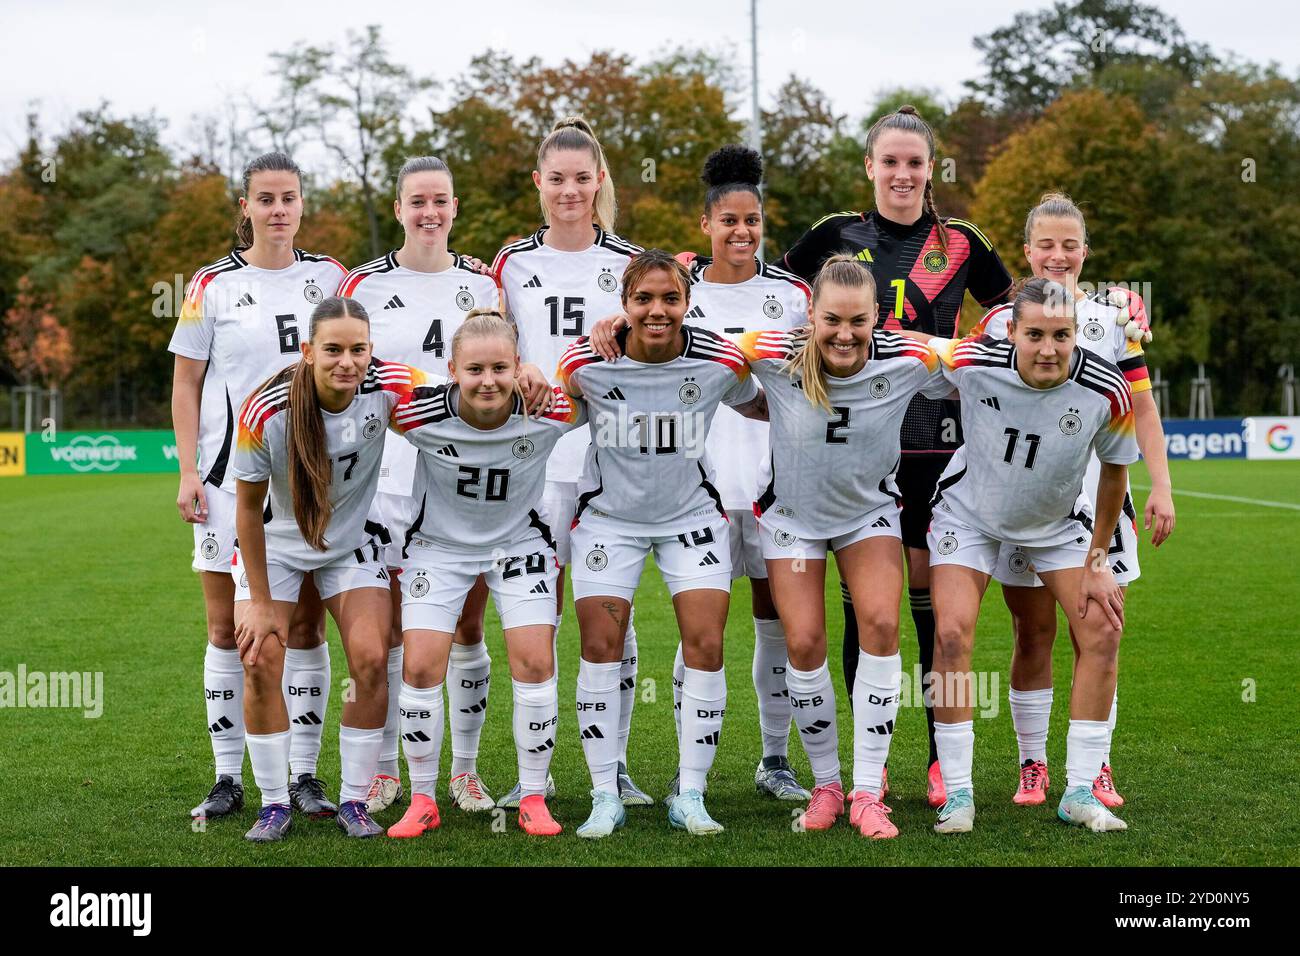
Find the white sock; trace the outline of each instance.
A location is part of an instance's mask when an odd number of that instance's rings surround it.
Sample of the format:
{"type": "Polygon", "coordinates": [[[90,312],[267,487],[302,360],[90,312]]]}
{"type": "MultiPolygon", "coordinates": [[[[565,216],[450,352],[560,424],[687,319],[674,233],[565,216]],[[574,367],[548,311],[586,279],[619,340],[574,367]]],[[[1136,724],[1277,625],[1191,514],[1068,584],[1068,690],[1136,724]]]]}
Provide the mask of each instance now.
{"type": "Polygon", "coordinates": [[[636,634],[633,620],[634,610],[630,610],[624,642],[623,657],[620,670],[620,717],[618,735],[620,762],[627,765],[627,751],[630,728],[637,690],[637,676],[638,670],[636,634]]]}
{"type": "Polygon", "coordinates": [[[1010,687],[1008,694],[1013,723],[1019,749],[1019,758],[1022,766],[1026,760],[1046,762],[1048,756],[1046,752],[1053,697],[1053,688],[1023,691],[1010,687]]]}
{"type": "Polygon", "coordinates": [[[255,781],[262,795],[262,807],[277,804],[289,806],[288,778],[290,731],[261,735],[248,733],[245,737],[255,781]]]}
{"type": "Polygon", "coordinates": [[[403,681],[400,688],[399,715],[402,750],[406,758],[411,792],[435,798],[439,756],[441,751],[444,727],[443,700],[443,684],[428,688],[413,687],[403,681]]]}
{"type": "Polygon", "coordinates": [[[452,750],[451,777],[475,771],[481,732],[486,718],[489,690],[491,660],[486,647],[486,641],[471,645],[451,645],[446,683],[452,750]]]}
{"type": "Polygon", "coordinates": [[[975,738],[972,720],[949,724],[936,721],[934,725],[936,748],[946,792],[950,795],[956,790],[965,789],[973,790],[972,776],[973,770],[973,751],[975,738]]]}
{"type": "Polygon", "coordinates": [[[295,779],[303,774],[316,774],[331,684],[330,658],[327,642],[313,648],[305,649],[286,649],[282,682],[290,723],[291,739],[289,756],[291,773],[295,779]]]}
{"type": "Polygon", "coordinates": [[[1070,719],[1069,723],[1066,764],[1067,774],[1067,787],[1084,786],[1090,789],[1100,769],[1109,733],[1106,721],[1091,721],[1070,719]]]}
{"type": "Polygon", "coordinates": [[[674,709],[674,717],[677,736],[680,744],[682,732],[682,703],[683,684],[685,669],[683,651],[680,641],[675,654],[672,677],[674,709]]]}
{"type": "Polygon", "coordinates": [[[815,670],[801,671],[790,665],[787,670],[786,679],[794,722],[800,733],[802,742],[809,759],[816,787],[840,782],[841,769],[838,751],[838,738],[835,695],[827,664],[824,660],[815,670]]]}
{"type": "Polygon", "coordinates": [[[388,706],[383,733],[383,743],[379,758],[378,773],[400,779],[398,756],[398,743],[400,727],[400,720],[398,712],[404,656],[403,647],[389,649],[387,670],[388,686],[388,706]]]}
{"type": "Polygon", "coordinates": [[[727,690],[724,670],[707,671],[686,667],[684,671],[682,693],[682,732],[679,741],[679,793],[690,790],[704,791],[707,775],[715,759],[725,712],[727,690]]]}
{"type": "Polygon", "coordinates": [[[1109,766],[1110,760],[1110,752],[1113,735],[1117,720],[1117,716],[1118,698],[1116,690],[1112,703],[1107,722],[1108,728],[1108,733],[1105,752],[1103,758],[1103,763],[1109,766]]]}
{"type": "Polygon", "coordinates": [[[752,668],[752,676],[757,698],[763,757],[788,755],[788,742],[792,716],[786,681],[788,661],[784,630],[780,621],[753,618],[755,641],[752,668]]]}
{"type": "Polygon", "coordinates": [[[617,734],[619,710],[621,705],[619,683],[621,662],[594,663],[581,658],[577,686],[577,716],[584,753],[594,788],[617,795],[618,739],[617,734]]]}
{"type": "Polygon", "coordinates": [[[513,727],[522,796],[544,794],[547,774],[554,750],[558,727],[558,700],[556,679],[552,677],[544,682],[532,684],[513,681],[513,727]]]}
{"type": "Polygon", "coordinates": [[[883,770],[888,757],[898,711],[901,680],[901,656],[897,652],[889,656],[874,656],[860,650],[852,695],[853,701],[854,743],[853,789],[867,791],[878,798],[881,794],[883,770]]]}
{"type": "Polygon", "coordinates": [[[340,803],[365,800],[371,783],[377,771],[380,753],[383,745],[384,728],[358,728],[340,725],[339,744],[341,768],[340,803]]]}
{"type": "Polygon", "coordinates": [[[204,660],[204,684],[207,720],[214,757],[216,776],[231,775],[237,783],[241,782],[245,735],[243,709],[244,674],[237,649],[221,649],[208,642],[204,660]]]}

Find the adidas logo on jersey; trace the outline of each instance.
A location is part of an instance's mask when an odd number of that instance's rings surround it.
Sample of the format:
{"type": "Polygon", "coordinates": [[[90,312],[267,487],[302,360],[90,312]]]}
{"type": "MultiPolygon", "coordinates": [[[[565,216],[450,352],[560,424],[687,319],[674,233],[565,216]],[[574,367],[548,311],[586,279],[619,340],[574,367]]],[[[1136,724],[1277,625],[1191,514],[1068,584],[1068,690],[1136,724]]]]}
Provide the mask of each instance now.
{"type": "Polygon", "coordinates": [[[523,288],[541,288],[542,285],[538,276],[534,274],[530,280],[524,284],[523,288]]]}
{"type": "Polygon", "coordinates": [[[705,314],[701,307],[697,305],[691,309],[685,314],[684,319],[687,320],[701,319],[705,318],[705,314]]]}
{"type": "Polygon", "coordinates": [[[886,528],[891,526],[889,521],[883,515],[872,522],[871,527],[876,528],[886,528]]]}
{"type": "Polygon", "coordinates": [[[979,403],[1000,411],[1000,403],[996,397],[986,397],[981,399],[979,403]]]}
{"type": "Polygon", "coordinates": [[[236,303],[236,307],[256,305],[256,302],[250,294],[246,292],[239,299],[236,303]]]}
{"type": "Polygon", "coordinates": [[[545,581],[541,581],[531,589],[529,593],[536,594],[549,594],[550,592],[545,581]]]}
{"type": "Polygon", "coordinates": [[[719,565],[722,562],[714,555],[713,551],[709,551],[699,563],[698,566],[702,567],[719,565]]]}
{"type": "Polygon", "coordinates": [[[624,401],[626,400],[624,395],[619,388],[615,387],[603,396],[606,400],[617,401],[624,401]]]}
{"type": "Polygon", "coordinates": [[[458,453],[453,444],[448,444],[436,450],[435,454],[442,455],[448,457],[455,458],[459,457],[458,453]]]}
{"type": "Polygon", "coordinates": [[[394,295],[386,304],[383,308],[385,310],[405,308],[405,305],[398,295],[394,295]]]}

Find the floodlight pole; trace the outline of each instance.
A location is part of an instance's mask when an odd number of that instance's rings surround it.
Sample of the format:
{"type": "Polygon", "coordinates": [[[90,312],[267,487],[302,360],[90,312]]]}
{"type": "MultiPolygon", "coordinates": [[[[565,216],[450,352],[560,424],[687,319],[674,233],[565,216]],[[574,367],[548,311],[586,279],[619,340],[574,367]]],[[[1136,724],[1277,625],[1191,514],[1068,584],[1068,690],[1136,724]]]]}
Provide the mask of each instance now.
{"type": "MultiPolygon", "coordinates": [[[[759,99],[757,44],[758,27],[757,16],[757,0],[750,0],[751,16],[751,117],[749,136],[751,148],[762,155],[762,132],[759,99]]],[[[757,250],[757,256],[760,261],[765,261],[764,248],[765,240],[760,240],[757,250]]],[[[759,189],[761,194],[762,186],[760,182],[759,189]]]]}

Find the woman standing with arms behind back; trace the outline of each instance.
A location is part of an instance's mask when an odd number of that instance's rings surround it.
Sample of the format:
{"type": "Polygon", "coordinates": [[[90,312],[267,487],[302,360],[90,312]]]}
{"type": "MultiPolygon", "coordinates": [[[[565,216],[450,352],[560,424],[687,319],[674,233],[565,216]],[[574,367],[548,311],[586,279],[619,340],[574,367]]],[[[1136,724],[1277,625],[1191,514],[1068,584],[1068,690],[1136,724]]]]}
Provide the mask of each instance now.
{"type": "MultiPolygon", "coordinates": [[[[204,667],[206,720],[215,758],[216,781],[206,798],[191,811],[195,818],[215,818],[240,810],[243,801],[242,770],[244,748],[243,675],[235,642],[234,585],[230,577],[235,535],[235,480],[230,468],[238,408],[256,386],[297,357],[312,309],[334,291],[346,270],[335,259],[293,248],[303,212],[301,172],[290,156],[272,152],[253,159],[244,170],[236,248],[223,258],[194,273],[169,348],[176,355],[171,409],[182,471],[177,502],[183,520],[194,525],[194,570],[200,572],[205,602],[208,636],[204,667]]],[[[335,811],[315,773],[330,687],[329,655],[324,640],[324,608],[308,581],[289,630],[284,680],[292,729],[293,783],[289,786],[294,807],[315,817],[331,817],[335,811]]]]}

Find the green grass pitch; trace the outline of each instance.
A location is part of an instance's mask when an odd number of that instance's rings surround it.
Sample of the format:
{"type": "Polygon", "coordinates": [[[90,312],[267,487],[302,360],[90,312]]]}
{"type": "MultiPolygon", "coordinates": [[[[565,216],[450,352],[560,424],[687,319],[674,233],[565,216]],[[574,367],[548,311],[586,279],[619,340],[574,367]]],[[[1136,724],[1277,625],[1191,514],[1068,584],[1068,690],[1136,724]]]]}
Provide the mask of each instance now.
{"type": "MultiPolygon", "coordinates": [[[[333,825],[299,819],[281,845],[255,847],[242,840],[259,798],[246,763],[249,802],[242,814],[195,832],[186,814],[211,785],[211,759],[200,689],[204,623],[199,583],[188,567],[192,536],[176,515],[171,475],[0,478],[0,523],[5,537],[0,594],[0,671],[103,671],[105,701],[98,720],[67,709],[0,709],[0,837],[8,864],[109,865],[389,864],[602,865],[1187,865],[1300,864],[1300,828],[1287,791],[1300,776],[1295,717],[1300,713],[1300,655],[1297,651],[1300,510],[1177,494],[1178,530],[1158,554],[1144,546],[1142,579],[1131,589],[1120,673],[1120,708],[1113,760],[1130,830],[1101,836],[1066,827],[1053,817],[1063,780],[1070,656],[1067,638],[1056,644],[1057,691],[1048,753],[1055,775],[1048,806],[1013,807],[1017,755],[1006,700],[1010,637],[1007,614],[995,585],[986,600],[977,635],[975,668],[997,675],[996,716],[976,721],[975,779],[979,813],[974,834],[937,837],[924,798],[924,718],[919,706],[901,712],[890,767],[896,841],[864,842],[845,824],[828,833],[795,833],[790,806],[758,798],[751,784],[760,741],[750,671],[752,644],[747,583],[737,584],[727,638],[728,714],[710,783],[709,808],[728,830],[714,839],[694,838],[670,829],[663,806],[630,810],[627,830],[592,845],[572,835],[589,808],[588,779],[572,714],[579,643],[570,608],[561,635],[561,734],[552,769],[560,791],[552,807],[567,832],[552,840],[529,839],[508,816],[461,814],[445,796],[448,738],[440,783],[443,829],[415,841],[346,841],[333,825]]],[[[676,760],[670,677],[676,631],[665,589],[649,570],[637,601],[641,690],[632,727],[631,766],[640,785],[661,797],[676,760]]],[[[1300,464],[1235,461],[1174,462],[1178,490],[1300,504],[1300,464]]],[[[500,794],[515,778],[506,654],[493,615],[487,625],[495,676],[479,767],[489,788],[500,794]]],[[[334,690],[320,773],[336,789],[338,694],[346,664],[331,624],[334,690]]],[[[832,651],[845,773],[851,766],[851,725],[837,651],[832,651]]],[[[900,646],[907,669],[917,660],[912,623],[904,608],[900,646]]],[[[833,647],[838,647],[838,583],[826,586],[833,647]]],[[[808,781],[807,763],[796,738],[790,753],[802,780],[808,781]]],[[[387,825],[401,813],[400,806],[380,816],[387,825]]],[[[1147,483],[1139,466],[1133,484],[1147,483]]]]}

